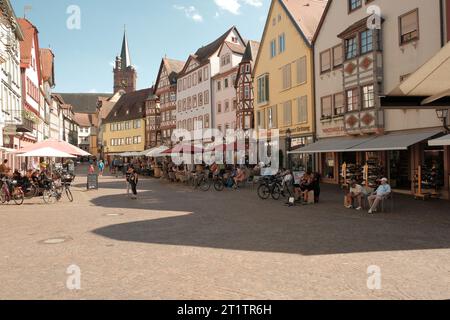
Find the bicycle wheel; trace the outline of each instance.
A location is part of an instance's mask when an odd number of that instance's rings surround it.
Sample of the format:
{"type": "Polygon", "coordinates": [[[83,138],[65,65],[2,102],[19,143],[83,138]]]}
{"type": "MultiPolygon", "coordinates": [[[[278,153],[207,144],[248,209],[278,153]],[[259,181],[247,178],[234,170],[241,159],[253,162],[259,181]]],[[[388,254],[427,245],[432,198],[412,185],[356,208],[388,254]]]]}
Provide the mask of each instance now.
{"type": "Polygon", "coordinates": [[[263,200],[267,200],[270,196],[271,193],[269,187],[267,185],[263,184],[259,186],[257,192],[259,197],[263,200]]]}
{"type": "Polygon", "coordinates": [[[272,199],[277,200],[279,200],[281,195],[281,190],[279,185],[277,185],[279,184],[275,185],[272,192],[271,193],[272,199]]]}
{"type": "Polygon", "coordinates": [[[66,195],[70,202],[73,202],[74,200],[73,196],[70,189],[69,188],[65,188],[66,195]]]}
{"type": "Polygon", "coordinates": [[[218,180],[216,181],[215,181],[214,185],[214,189],[219,192],[223,191],[225,186],[223,182],[224,181],[218,180]]]}
{"type": "Polygon", "coordinates": [[[38,190],[36,186],[35,185],[31,185],[28,189],[24,194],[25,199],[31,199],[38,195],[38,190]]]}
{"type": "Polygon", "coordinates": [[[13,195],[12,196],[13,200],[15,203],[15,204],[19,206],[23,204],[24,200],[24,194],[22,190],[20,189],[16,189],[18,190],[15,190],[13,195]]]}
{"type": "Polygon", "coordinates": [[[201,190],[205,192],[209,191],[211,186],[211,182],[207,179],[205,178],[200,182],[200,186],[199,186],[201,190]]]}
{"type": "Polygon", "coordinates": [[[44,190],[43,195],[43,199],[45,203],[50,204],[54,204],[57,200],[55,196],[54,191],[50,190],[44,190]]]}

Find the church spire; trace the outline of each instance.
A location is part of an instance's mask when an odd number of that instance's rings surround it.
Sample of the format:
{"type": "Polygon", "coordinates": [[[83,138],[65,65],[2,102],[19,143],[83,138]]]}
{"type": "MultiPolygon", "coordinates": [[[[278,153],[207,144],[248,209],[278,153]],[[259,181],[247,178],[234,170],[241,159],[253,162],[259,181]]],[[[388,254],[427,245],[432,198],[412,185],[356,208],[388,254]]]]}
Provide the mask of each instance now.
{"type": "Polygon", "coordinates": [[[124,29],[124,34],[121,52],[121,57],[122,69],[126,69],[127,67],[131,66],[131,62],[128,44],[127,34],[126,31],[126,26],[124,29]]]}

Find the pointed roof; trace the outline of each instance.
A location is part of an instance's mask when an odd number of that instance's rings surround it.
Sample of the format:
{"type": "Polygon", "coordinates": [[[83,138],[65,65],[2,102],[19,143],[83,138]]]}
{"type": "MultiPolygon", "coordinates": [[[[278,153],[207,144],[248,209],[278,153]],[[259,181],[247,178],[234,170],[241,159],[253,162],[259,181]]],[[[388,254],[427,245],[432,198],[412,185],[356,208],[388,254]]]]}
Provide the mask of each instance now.
{"type": "Polygon", "coordinates": [[[120,58],[121,56],[122,69],[126,69],[127,67],[131,66],[131,60],[129,50],[127,35],[126,30],[125,30],[122,44],[121,53],[120,58]]]}
{"type": "Polygon", "coordinates": [[[114,106],[106,118],[103,123],[106,124],[110,123],[140,119],[144,118],[145,112],[145,102],[148,100],[149,96],[153,94],[154,88],[149,88],[140,90],[122,95],[118,102],[114,106]]]}
{"type": "Polygon", "coordinates": [[[316,1],[318,0],[280,0],[280,2],[299,30],[306,39],[307,43],[311,45],[316,32],[318,28],[320,23],[328,1],[324,0],[316,1]]]}
{"type": "Polygon", "coordinates": [[[45,81],[49,82],[52,87],[55,85],[54,60],[54,55],[51,49],[46,48],[42,48],[40,49],[40,53],[42,68],[42,75],[43,81],[45,81]]]}
{"type": "Polygon", "coordinates": [[[165,68],[169,78],[170,83],[172,84],[176,84],[178,75],[183,69],[185,64],[185,62],[164,57],[161,62],[156,82],[155,83],[155,91],[157,91],[158,86],[163,68],[165,68]]]}
{"type": "Polygon", "coordinates": [[[257,56],[259,50],[260,44],[260,42],[251,40],[249,41],[248,41],[244,55],[242,59],[242,62],[254,62],[257,56]]]}
{"type": "MultiPolygon", "coordinates": [[[[35,41],[35,47],[39,49],[38,38],[38,29],[28,20],[24,18],[18,18],[17,21],[24,35],[24,39],[20,43],[21,65],[22,68],[26,68],[30,67],[32,58],[32,51],[33,41],[35,41]]],[[[39,52],[36,52],[37,57],[39,54],[39,52]]]]}
{"type": "Polygon", "coordinates": [[[227,38],[232,31],[235,31],[238,35],[243,43],[245,43],[245,40],[244,40],[235,26],[233,26],[217,39],[209,44],[197,50],[195,54],[196,59],[201,63],[203,62],[216,52],[216,51],[220,49],[220,48],[227,38]]]}

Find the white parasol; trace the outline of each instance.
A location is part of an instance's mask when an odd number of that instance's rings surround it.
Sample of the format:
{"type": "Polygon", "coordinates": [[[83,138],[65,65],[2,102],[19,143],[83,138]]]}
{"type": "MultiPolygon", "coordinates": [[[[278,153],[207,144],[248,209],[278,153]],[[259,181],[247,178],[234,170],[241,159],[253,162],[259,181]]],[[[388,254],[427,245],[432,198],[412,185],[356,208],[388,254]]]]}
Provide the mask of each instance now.
{"type": "Polygon", "coordinates": [[[59,158],[76,158],[76,157],[72,155],[62,151],[49,147],[46,147],[38,149],[29,152],[17,155],[19,157],[40,157],[59,158]]]}

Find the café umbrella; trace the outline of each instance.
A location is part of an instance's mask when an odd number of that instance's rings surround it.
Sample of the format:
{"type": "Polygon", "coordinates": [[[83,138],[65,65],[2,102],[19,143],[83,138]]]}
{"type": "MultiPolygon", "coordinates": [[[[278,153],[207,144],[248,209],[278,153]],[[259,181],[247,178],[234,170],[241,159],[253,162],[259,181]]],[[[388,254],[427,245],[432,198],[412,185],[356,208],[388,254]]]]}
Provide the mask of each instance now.
{"type": "Polygon", "coordinates": [[[18,157],[38,157],[57,158],[76,158],[76,157],[72,155],[54,148],[48,147],[38,149],[34,150],[24,153],[18,155],[18,157]]]}
{"type": "MultiPolygon", "coordinates": [[[[76,157],[80,156],[81,157],[87,157],[92,155],[89,153],[67,142],[59,140],[53,139],[50,139],[43,141],[27,147],[18,150],[15,152],[21,154],[28,153],[32,151],[39,150],[45,148],[51,148],[76,157]]],[[[49,156],[47,155],[43,155],[42,157],[49,156]]],[[[68,158],[67,156],[63,158],[68,158]]]]}

